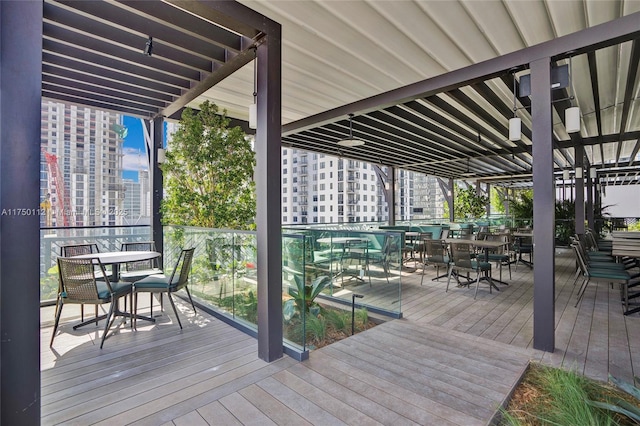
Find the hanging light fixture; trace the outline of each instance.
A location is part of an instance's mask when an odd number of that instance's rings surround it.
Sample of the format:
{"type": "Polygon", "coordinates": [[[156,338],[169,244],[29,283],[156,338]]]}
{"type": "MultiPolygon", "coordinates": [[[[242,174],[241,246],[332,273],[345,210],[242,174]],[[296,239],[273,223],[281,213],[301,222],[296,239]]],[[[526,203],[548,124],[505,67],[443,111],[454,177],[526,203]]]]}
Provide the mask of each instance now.
{"type": "MultiPolygon", "coordinates": [[[[572,133],[579,132],[581,128],[580,116],[580,112],[579,107],[575,106],[571,106],[565,110],[565,126],[567,133],[572,133]]],[[[572,81],[572,57],[570,57],[569,62],[569,88],[571,92],[570,99],[570,103],[574,98],[573,94],[572,81]]]]}
{"type": "Polygon", "coordinates": [[[145,46],[143,50],[143,54],[148,55],[146,56],[151,56],[153,52],[153,40],[151,36],[149,36],[147,42],[146,40],[145,46]]]}
{"type": "Polygon", "coordinates": [[[583,177],[583,171],[582,167],[579,167],[575,169],[575,178],[578,179],[582,179],[583,177]]]}
{"type": "Polygon", "coordinates": [[[509,120],[509,141],[519,141],[521,138],[521,119],[517,116],[516,93],[516,76],[514,71],[513,76],[513,105],[514,117],[509,120]]]}
{"type": "Polygon", "coordinates": [[[563,172],[563,179],[564,181],[568,181],[570,178],[570,170],[568,169],[564,169],[563,172]]]}
{"type": "Polygon", "coordinates": [[[590,170],[590,178],[592,179],[596,179],[597,177],[597,168],[593,167],[591,167],[590,170]]]}
{"type": "Polygon", "coordinates": [[[248,125],[250,129],[257,129],[257,54],[254,48],[254,71],[253,94],[253,101],[249,108],[249,123],[248,125]]]}
{"type": "Polygon", "coordinates": [[[349,138],[338,141],[337,144],[341,146],[350,147],[360,146],[365,144],[365,142],[361,140],[353,138],[352,120],[354,116],[354,114],[349,114],[349,138]]]}

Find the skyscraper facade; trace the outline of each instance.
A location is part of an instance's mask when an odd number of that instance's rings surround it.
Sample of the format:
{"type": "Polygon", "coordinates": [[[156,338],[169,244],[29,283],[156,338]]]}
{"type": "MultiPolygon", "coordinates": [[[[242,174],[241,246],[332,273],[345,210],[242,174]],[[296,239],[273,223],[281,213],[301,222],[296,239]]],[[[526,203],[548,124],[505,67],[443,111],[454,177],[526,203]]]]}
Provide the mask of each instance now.
{"type": "MultiPolygon", "coordinates": [[[[282,149],[282,224],[306,224],[372,222],[386,222],[389,218],[389,212],[383,189],[384,185],[379,179],[373,166],[369,163],[287,148],[282,149]]],[[[408,221],[441,217],[444,204],[444,200],[435,178],[410,171],[396,170],[396,220],[408,221]]],[[[388,173],[387,169],[383,167],[383,172],[388,173]]]]}
{"type": "Polygon", "coordinates": [[[59,227],[68,226],[93,226],[122,225],[127,213],[123,207],[125,188],[122,179],[122,149],[123,135],[122,116],[116,113],[43,100],[42,107],[41,138],[42,155],[41,160],[41,225],[59,227]]]}

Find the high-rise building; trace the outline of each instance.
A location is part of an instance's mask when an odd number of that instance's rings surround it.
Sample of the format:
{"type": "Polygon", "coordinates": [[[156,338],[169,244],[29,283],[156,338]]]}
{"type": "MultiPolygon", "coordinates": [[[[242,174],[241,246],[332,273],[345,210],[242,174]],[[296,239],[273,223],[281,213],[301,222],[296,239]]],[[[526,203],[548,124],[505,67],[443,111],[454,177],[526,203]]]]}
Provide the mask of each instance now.
{"type": "Polygon", "coordinates": [[[131,179],[124,179],[123,182],[125,189],[123,204],[123,224],[128,225],[150,225],[151,221],[150,193],[149,182],[149,171],[138,171],[138,181],[131,179]]]}
{"type": "Polygon", "coordinates": [[[56,102],[43,100],[42,107],[41,136],[42,159],[41,164],[41,204],[42,216],[41,223],[45,226],[95,226],[120,225],[124,223],[125,212],[123,208],[125,189],[122,180],[122,118],[120,114],[56,102]]]}
{"type": "Polygon", "coordinates": [[[381,221],[388,219],[382,193],[379,188],[377,176],[372,166],[367,163],[293,149],[283,148],[282,153],[282,224],[315,223],[339,223],[381,221]]]}
{"type": "MultiPolygon", "coordinates": [[[[369,163],[287,148],[282,149],[282,224],[324,223],[377,222],[387,221],[389,214],[382,183],[379,179],[373,166],[369,163]]],[[[439,190],[436,178],[404,170],[398,170],[396,176],[396,220],[407,221],[442,217],[444,198],[439,190]]],[[[388,173],[387,169],[383,168],[384,173],[388,173]]]]}

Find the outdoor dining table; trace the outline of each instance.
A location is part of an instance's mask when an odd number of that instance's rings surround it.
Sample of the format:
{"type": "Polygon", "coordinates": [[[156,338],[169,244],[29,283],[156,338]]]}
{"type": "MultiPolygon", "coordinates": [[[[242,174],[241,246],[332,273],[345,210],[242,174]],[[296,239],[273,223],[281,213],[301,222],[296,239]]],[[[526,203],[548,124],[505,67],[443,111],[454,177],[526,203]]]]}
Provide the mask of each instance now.
{"type": "MultiPolygon", "coordinates": [[[[489,263],[489,251],[493,249],[494,250],[509,244],[509,241],[474,240],[463,240],[455,238],[448,238],[443,240],[449,244],[454,243],[467,243],[473,246],[478,248],[482,248],[484,253],[484,262],[489,263]]],[[[509,285],[508,283],[491,277],[490,283],[497,283],[505,285],[509,285]]],[[[494,284],[492,284],[493,288],[499,291],[500,289],[494,284]]],[[[487,279],[487,277],[480,277],[480,280],[487,279]]]]}
{"type": "MultiPolygon", "coordinates": [[[[161,252],[151,251],[116,251],[114,252],[101,252],[74,256],[73,259],[97,259],[104,265],[111,265],[114,278],[117,282],[119,278],[119,265],[123,263],[134,262],[154,259],[161,256],[161,252]]],[[[116,313],[119,315],[132,318],[134,314],[120,311],[118,306],[116,306],[116,313]]],[[[136,315],[136,318],[152,322],[156,322],[154,318],[144,316],[140,315],[136,315]]]]}
{"type": "Polygon", "coordinates": [[[618,257],[626,256],[631,257],[640,258],[640,232],[626,231],[615,231],[611,233],[613,237],[612,248],[612,255],[618,257]]]}
{"type": "Polygon", "coordinates": [[[151,251],[117,251],[113,252],[101,252],[74,256],[74,258],[81,259],[98,259],[103,265],[112,265],[113,275],[117,281],[119,278],[119,265],[124,263],[141,261],[154,259],[161,256],[161,252],[151,251]]]}

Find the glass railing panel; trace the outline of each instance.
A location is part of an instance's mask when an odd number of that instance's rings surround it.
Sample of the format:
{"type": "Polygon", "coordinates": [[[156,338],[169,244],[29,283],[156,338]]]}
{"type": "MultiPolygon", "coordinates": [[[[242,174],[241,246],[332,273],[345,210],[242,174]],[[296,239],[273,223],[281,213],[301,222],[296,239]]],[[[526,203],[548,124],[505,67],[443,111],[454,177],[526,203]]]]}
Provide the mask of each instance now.
{"type": "Polygon", "coordinates": [[[331,284],[322,296],[343,304],[351,304],[353,294],[364,295],[357,302],[363,306],[395,316],[401,313],[401,294],[403,233],[343,230],[297,229],[297,235],[304,235],[306,240],[305,255],[305,267],[306,279],[309,284],[319,277],[325,276],[331,278],[331,284]]]}
{"type": "Polygon", "coordinates": [[[190,290],[200,303],[222,311],[250,328],[257,330],[257,279],[256,268],[257,264],[255,232],[188,227],[166,226],[164,230],[164,257],[165,271],[169,272],[173,269],[181,248],[196,247],[190,278],[190,290]]]}
{"type": "Polygon", "coordinates": [[[307,292],[307,286],[311,287],[312,284],[307,282],[306,271],[307,248],[305,235],[283,234],[282,241],[282,259],[283,263],[282,276],[283,320],[283,336],[286,342],[301,351],[305,351],[307,347],[306,340],[306,327],[310,306],[307,295],[311,296],[311,291],[307,292]]]}
{"type": "Polygon", "coordinates": [[[123,227],[90,227],[56,228],[43,228],[40,232],[40,298],[41,302],[55,301],[58,290],[57,259],[61,251],[61,246],[76,244],[97,243],[100,252],[119,251],[123,242],[146,241],[152,240],[150,226],[125,226],[123,227]]]}

